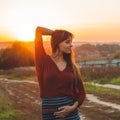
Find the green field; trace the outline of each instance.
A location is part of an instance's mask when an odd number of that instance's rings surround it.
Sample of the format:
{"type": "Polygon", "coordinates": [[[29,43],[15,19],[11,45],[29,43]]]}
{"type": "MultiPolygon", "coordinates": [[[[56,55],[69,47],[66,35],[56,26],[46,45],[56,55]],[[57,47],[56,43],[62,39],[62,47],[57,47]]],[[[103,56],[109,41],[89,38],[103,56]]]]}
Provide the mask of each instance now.
{"type": "Polygon", "coordinates": [[[91,85],[85,84],[85,86],[87,93],[95,94],[96,93],[97,94],[108,95],[115,98],[115,97],[120,98],[120,90],[113,89],[109,88],[100,87],[91,85]]]}
{"type": "Polygon", "coordinates": [[[14,104],[12,100],[8,97],[4,91],[0,88],[0,120],[16,120],[16,119],[18,116],[18,112],[13,108],[13,104],[14,104]]]}

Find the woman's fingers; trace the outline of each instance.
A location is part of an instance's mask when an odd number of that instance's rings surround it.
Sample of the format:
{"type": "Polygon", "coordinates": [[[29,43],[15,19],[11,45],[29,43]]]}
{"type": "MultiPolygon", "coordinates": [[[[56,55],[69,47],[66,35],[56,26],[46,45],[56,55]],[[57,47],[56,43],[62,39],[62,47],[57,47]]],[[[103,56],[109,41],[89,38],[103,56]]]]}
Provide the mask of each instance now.
{"type": "Polygon", "coordinates": [[[64,110],[60,110],[62,111],[55,112],[54,115],[58,118],[64,118],[65,117],[65,113],[64,110]]]}
{"type": "Polygon", "coordinates": [[[65,108],[64,106],[60,107],[59,106],[58,110],[61,110],[65,108]]]}
{"type": "Polygon", "coordinates": [[[57,117],[62,118],[67,116],[71,111],[71,106],[63,106],[58,108],[59,111],[58,111],[53,114],[57,117]]]}

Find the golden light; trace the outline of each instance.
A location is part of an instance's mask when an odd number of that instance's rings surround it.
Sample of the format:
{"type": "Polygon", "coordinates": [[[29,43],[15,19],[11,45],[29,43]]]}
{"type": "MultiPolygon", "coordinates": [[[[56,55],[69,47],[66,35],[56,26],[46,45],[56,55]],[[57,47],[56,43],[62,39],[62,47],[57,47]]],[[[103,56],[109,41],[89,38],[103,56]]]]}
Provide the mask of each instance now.
{"type": "MultiPolygon", "coordinates": [[[[90,37],[90,39],[96,39],[94,40],[102,39],[106,39],[108,36],[108,39],[120,39],[120,35],[119,33],[120,25],[120,18],[119,14],[120,12],[119,5],[119,1],[106,0],[106,1],[99,2],[97,1],[91,2],[88,0],[86,2],[78,0],[74,1],[74,0],[69,1],[69,3],[66,8],[66,5],[68,1],[63,0],[59,1],[53,0],[52,1],[48,0],[43,1],[41,0],[6,0],[8,1],[2,0],[0,6],[0,30],[4,30],[1,28],[3,28],[11,33],[9,33],[15,40],[28,41],[33,41],[35,36],[35,29],[38,25],[50,28],[61,28],[66,29],[72,31],[72,33],[76,35],[79,40],[83,39],[84,41],[88,41],[90,37]],[[108,26],[103,26],[107,23],[110,27],[112,23],[117,25],[117,28],[119,24],[119,30],[118,28],[111,29],[113,28],[111,26],[110,31],[108,26]],[[104,30],[94,30],[97,28],[92,28],[93,26],[97,24],[98,29],[100,24],[101,25],[106,29],[104,30]],[[108,2],[108,1],[112,1],[113,2],[108,2]]],[[[3,38],[0,32],[0,36],[3,40],[3,38]]],[[[6,36],[8,36],[7,33],[6,36]]]]}
{"type": "MultiPolygon", "coordinates": [[[[15,35],[16,35],[17,39],[17,40],[22,41],[34,41],[35,37],[35,29],[29,29],[25,28],[27,29],[25,30],[26,29],[17,31],[15,35]]],[[[50,36],[43,36],[43,40],[45,41],[49,41],[50,40],[50,36]]]]}
{"type": "Polygon", "coordinates": [[[14,26],[10,28],[11,34],[17,39],[15,40],[24,41],[33,41],[34,39],[34,28],[31,28],[29,25],[29,27],[25,25],[14,25],[14,26]]]}

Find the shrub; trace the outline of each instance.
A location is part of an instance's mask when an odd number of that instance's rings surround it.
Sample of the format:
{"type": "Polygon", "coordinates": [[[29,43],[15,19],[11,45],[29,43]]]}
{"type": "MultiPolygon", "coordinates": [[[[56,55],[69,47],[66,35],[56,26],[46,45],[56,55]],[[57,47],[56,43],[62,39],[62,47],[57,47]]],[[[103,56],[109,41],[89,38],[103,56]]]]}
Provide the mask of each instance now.
{"type": "Polygon", "coordinates": [[[97,67],[99,68],[95,67],[84,67],[86,68],[81,68],[81,72],[84,80],[87,81],[96,80],[100,80],[100,78],[102,83],[105,79],[108,80],[108,81],[113,79],[116,78],[120,77],[120,73],[119,75],[120,71],[120,68],[118,67],[97,67]]]}
{"type": "Polygon", "coordinates": [[[22,45],[23,44],[19,42],[15,42],[12,47],[13,48],[7,48],[0,51],[0,68],[3,69],[8,69],[21,66],[33,66],[34,64],[34,60],[33,55],[27,48],[22,45]]]}

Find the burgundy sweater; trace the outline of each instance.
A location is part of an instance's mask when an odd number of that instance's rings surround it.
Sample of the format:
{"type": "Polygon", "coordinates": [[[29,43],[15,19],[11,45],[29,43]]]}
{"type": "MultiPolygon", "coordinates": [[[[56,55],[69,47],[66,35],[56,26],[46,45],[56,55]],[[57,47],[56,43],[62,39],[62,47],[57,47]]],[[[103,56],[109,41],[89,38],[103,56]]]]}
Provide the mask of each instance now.
{"type": "Polygon", "coordinates": [[[75,80],[72,68],[71,67],[67,65],[65,69],[62,71],[60,71],[55,63],[51,58],[49,55],[47,55],[44,49],[42,39],[41,37],[38,42],[38,40],[35,40],[35,56],[36,72],[40,88],[40,97],[55,97],[68,96],[79,102],[79,104],[80,106],[83,102],[85,98],[85,92],[83,84],[83,83],[81,80],[80,83],[79,88],[75,88],[74,85],[74,80],[75,80]]]}

